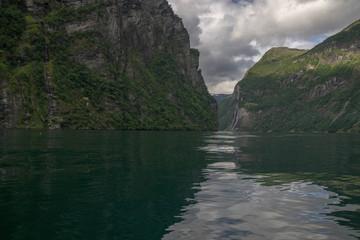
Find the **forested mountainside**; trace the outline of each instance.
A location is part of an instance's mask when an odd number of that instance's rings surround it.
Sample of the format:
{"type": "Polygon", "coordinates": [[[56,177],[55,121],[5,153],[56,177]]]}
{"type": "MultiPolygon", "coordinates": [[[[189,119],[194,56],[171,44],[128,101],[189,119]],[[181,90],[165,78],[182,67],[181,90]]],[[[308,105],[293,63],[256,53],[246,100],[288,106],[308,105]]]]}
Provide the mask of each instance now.
{"type": "Polygon", "coordinates": [[[212,96],[214,97],[218,104],[224,100],[229,98],[233,95],[231,94],[213,94],[212,96]]]}
{"type": "Polygon", "coordinates": [[[217,104],[208,92],[199,69],[199,52],[195,49],[190,49],[189,36],[180,18],[174,14],[166,0],[60,0],[0,0],[0,127],[5,128],[130,129],[187,130],[217,130],[217,104]]]}
{"type": "Polygon", "coordinates": [[[270,132],[274,131],[279,132],[360,132],[360,20],[355,22],[336,35],[330,37],[309,51],[285,48],[274,48],[269,50],[258,63],[253,66],[236,86],[231,98],[220,103],[219,109],[220,129],[247,131],[270,132]]]}

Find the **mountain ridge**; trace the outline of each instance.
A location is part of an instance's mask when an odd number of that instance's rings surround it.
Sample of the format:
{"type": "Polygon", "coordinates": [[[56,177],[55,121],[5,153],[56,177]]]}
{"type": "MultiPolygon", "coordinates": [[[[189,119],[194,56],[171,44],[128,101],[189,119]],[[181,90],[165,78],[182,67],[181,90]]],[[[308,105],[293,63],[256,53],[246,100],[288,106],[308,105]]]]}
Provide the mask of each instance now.
{"type": "Polygon", "coordinates": [[[219,108],[220,129],[266,132],[360,132],[360,110],[356,103],[359,99],[360,93],[360,21],[358,20],[340,32],[330,37],[310,50],[289,49],[284,47],[271,49],[247,72],[242,80],[236,85],[231,99],[221,102],[219,108]]]}

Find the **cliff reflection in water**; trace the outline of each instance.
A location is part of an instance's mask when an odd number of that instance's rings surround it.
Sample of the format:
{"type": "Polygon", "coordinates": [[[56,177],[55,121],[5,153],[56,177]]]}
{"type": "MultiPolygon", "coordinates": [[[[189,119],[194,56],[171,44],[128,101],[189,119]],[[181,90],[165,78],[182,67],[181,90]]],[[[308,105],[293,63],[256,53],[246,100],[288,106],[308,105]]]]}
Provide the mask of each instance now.
{"type": "Polygon", "coordinates": [[[192,197],[195,190],[191,189],[193,182],[203,182],[202,169],[206,168],[205,153],[196,149],[202,144],[205,133],[193,132],[152,132],[130,131],[90,131],[0,130],[0,239],[125,239],[159,239],[166,233],[165,229],[170,225],[175,223],[174,215],[180,214],[181,207],[187,203],[186,199],[192,197]]]}

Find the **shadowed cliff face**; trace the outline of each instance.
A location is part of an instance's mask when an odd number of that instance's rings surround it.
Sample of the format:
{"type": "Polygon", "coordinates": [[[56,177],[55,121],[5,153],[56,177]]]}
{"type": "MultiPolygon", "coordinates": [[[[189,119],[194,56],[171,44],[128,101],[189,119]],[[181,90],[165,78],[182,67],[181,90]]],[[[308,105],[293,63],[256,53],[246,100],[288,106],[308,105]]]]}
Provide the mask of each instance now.
{"type": "Polygon", "coordinates": [[[258,63],[248,71],[244,78],[236,85],[232,98],[220,103],[220,125],[222,129],[228,129],[232,130],[269,132],[273,131],[284,132],[360,132],[360,110],[358,102],[360,101],[360,21],[357,21],[339,33],[329,38],[309,51],[284,48],[274,48],[268,51],[258,63]]]}
{"type": "Polygon", "coordinates": [[[18,5],[2,3],[4,11],[18,11],[25,23],[16,45],[2,56],[1,61],[4,72],[1,79],[3,90],[0,94],[2,127],[51,128],[109,128],[132,129],[168,129],[213,130],[217,129],[217,106],[215,101],[209,94],[199,70],[199,54],[197,50],[190,49],[189,36],[180,18],[176,16],[166,0],[110,0],[106,1],[82,0],[45,1],[41,0],[27,0],[18,5]]]}

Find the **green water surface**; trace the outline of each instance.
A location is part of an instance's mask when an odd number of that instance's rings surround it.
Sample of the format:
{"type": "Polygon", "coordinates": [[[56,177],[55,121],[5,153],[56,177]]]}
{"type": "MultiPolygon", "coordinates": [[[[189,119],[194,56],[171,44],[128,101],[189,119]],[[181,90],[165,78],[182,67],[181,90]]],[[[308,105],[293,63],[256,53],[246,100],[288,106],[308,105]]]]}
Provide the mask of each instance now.
{"type": "Polygon", "coordinates": [[[195,148],[203,141],[203,133],[161,132],[83,131],[1,130],[0,138],[0,239],[160,239],[167,227],[175,222],[174,216],[179,214],[182,207],[193,192],[192,187],[193,183],[202,181],[201,171],[205,166],[205,154],[195,148]]]}
{"type": "Polygon", "coordinates": [[[300,134],[284,135],[276,134],[254,135],[226,132],[153,132],[131,131],[81,131],[37,130],[0,130],[0,239],[197,239],[360,239],[360,135],[340,134],[300,134]]]}

